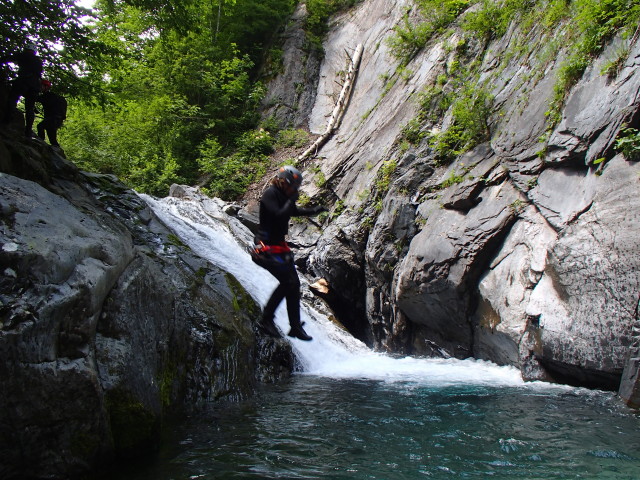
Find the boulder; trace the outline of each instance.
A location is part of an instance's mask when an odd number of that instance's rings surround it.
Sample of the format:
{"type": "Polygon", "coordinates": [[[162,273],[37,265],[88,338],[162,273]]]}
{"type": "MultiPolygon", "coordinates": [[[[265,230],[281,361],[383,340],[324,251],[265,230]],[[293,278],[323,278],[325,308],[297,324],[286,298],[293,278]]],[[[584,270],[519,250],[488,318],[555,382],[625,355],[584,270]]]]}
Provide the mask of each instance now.
{"type": "Polygon", "coordinates": [[[166,417],[220,399],[235,400],[251,396],[259,382],[272,382],[290,375],[294,364],[291,348],[284,340],[265,339],[253,329],[261,311],[235,278],[194,254],[156,218],[143,200],[112,177],[82,173],[40,141],[0,139],[0,163],[5,171],[0,176],[0,357],[0,473],[8,478],[63,478],[84,476],[112,458],[136,458],[157,448],[166,417]],[[24,172],[22,164],[39,166],[33,171],[24,172]]]}
{"type": "Polygon", "coordinates": [[[637,318],[636,306],[640,287],[640,254],[638,250],[638,237],[640,202],[637,196],[640,167],[639,163],[630,163],[619,154],[606,165],[601,176],[584,179],[586,192],[593,188],[593,202],[589,209],[567,224],[549,250],[546,268],[539,284],[534,288],[527,310],[528,315],[540,318],[538,328],[544,353],[538,358],[548,371],[563,379],[574,378],[580,383],[617,389],[632,341],[632,329],[637,318]]]}
{"type": "Polygon", "coordinates": [[[472,331],[468,321],[471,297],[474,292],[473,286],[480,268],[488,262],[490,253],[494,252],[509,232],[515,220],[515,212],[511,205],[519,199],[521,194],[507,182],[490,188],[483,195],[483,201],[466,213],[442,209],[434,210],[428,219],[428,224],[411,241],[407,255],[398,266],[395,284],[395,295],[399,307],[411,322],[422,325],[421,334],[414,347],[420,352],[421,344],[434,342],[453,356],[464,358],[472,353],[472,331]]]}

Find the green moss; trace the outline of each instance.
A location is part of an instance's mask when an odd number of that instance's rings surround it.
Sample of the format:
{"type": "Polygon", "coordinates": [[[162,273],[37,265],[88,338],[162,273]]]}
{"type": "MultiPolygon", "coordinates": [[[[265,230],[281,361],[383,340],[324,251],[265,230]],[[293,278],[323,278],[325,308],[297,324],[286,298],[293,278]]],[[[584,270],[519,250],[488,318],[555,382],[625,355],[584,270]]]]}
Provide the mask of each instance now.
{"type": "Polygon", "coordinates": [[[167,407],[171,405],[172,394],[174,385],[178,372],[177,366],[175,362],[169,362],[160,373],[158,379],[159,391],[163,407],[167,407]]]}
{"type": "Polygon", "coordinates": [[[527,205],[525,201],[521,199],[515,199],[509,206],[510,209],[514,215],[518,215],[522,213],[526,207],[526,205],[527,205]]]}
{"type": "Polygon", "coordinates": [[[196,298],[200,295],[200,290],[205,284],[205,280],[206,276],[209,272],[209,270],[202,267],[198,269],[190,279],[191,281],[188,288],[190,295],[196,298]]]}
{"type": "Polygon", "coordinates": [[[375,184],[378,190],[383,194],[387,192],[390,186],[391,178],[397,167],[397,161],[393,159],[384,162],[378,173],[377,179],[375,184]]]}
{"type": "Polygon", "coordinates": [[[638,161],[640,158],[640,133],[637,129],[629,127],[625,125],[620,131],[615,142],[615,148],[617,152],[621,152],[625,157],[627,159],[631,161],[638,161]]]}
{"type": "Polygon", "coordinates": [[[640,15],[640,3],[636,0],[577,0],[571,4],[569,25],[566,31],[570,54],[568,58],[560,67],[554,91],[554,95],[547,113],[551,129],[561,120],[561,113],[566,96],[572,87],[576,84],[592,61],[602,50],[605,44],[617,33],[621,31],[635,29],[640,15]]]}
{"type": "Polygon", "coordinates": [[[106,403],[114,446],[116,451],[126,455],[128,452],[149,449],[150,445],[155,445],[159,431],[160,421],[159,417],[141,402],[130,392],[120,389],[114,389],[106,393],[106,403]]]}
{"type": "Polygon", "coordinates": [[[307,144],[309,140],[309,133],[302,129],[286,129],[279,132],[276,138],[276,146],[280,148],[293,147],[300,148],[307,144]]]}
{"type": "Polygon", "coordinates": [[[324,174],[320,169],[318,166],[314,171],[314,181],[315,185],[319,188],[323,188],[326,186],[327,182],[326,178],[324,174]]]}
{"type": "Polygon", "coordinates": [[[499,38],[505,34],[512,20],[519,14],[521,14],[531,9],[532,3],[530,0],[505,0],[502,2],[496,2],[493,0],[482,0],[479,4],[479,8],[465,16],[463,23],[463,29],[475,37],[487,40],[494,38],[499,38]]]}
{"type": "Polygon", "coordinates": [[[181,241],[179,237],[174,234],[169,234],[167,237],[167,242],[172,245],[183,248],[186,248],[186,245],[181,241]]]}
{"type": "Polygon", "coordinates": [[[101,440],[97,435],[84,431],[75,431],[72,436],[70,442],[70,448],[73,455],[83,459],[89,459],[93,457],[101,445],[101,440]]]}
{"type": "Polygon", "coordinates": [[[408,14],[402,19],[402,23],[394,27],[394,34],[390,38],[388,42],[393,55],[405,65],[431,40],[435,34],[442,32],[455,21],[458,16],[472,3],[468,0],[416,0],[419,10],[423,17],[422,21],[415,24],[411,21],[408,14]]]}
{"type": "Polygon", "coordinates": [[[469,84],[457,92],[457,97],[452,106],[453,121],[447,130],[434,135],[428,143],[434,148],[439,164],[448,164],[458,156],[490,138],[489,118],[493,107],[493,97],[481,87],[476,87],[469,84]]]}
{"type": "Polygon", "coordinates": [[[412,145],[418,145],[428,134],[422,128],[422,120],[418,117],[411,120],[403,127],[402,132],[402,138],[412,145]]]}
{"type": "Polygon", "coordinates": [[[234,311],[238,313],[245,312],[252,317],[258,316],[260,313],[260,308],[254,300],[235,277],[229,273],[226,273],[225,277],[228,285],[233,294],[232,302],[233,302],[234,311]]]}
{"type": "Polygon", "coordinates": [[[299,206],[305,207],[311,204],[311,198],[305,193],[300,193],[299,197],[297,202],[299,206]]]}
{"type": "Polygon", "coordinates": [[[460,174],[456,174],[453,170],[450,175],[447,179],[442,182],[441,187],[443,188],[447,188],[453,185],[458,184],[464,181],[464,175],[460,174]]]}
{"type": "MultiPolygon", "coordinates": [[[[455,52],[455,56],[448,61],[446,75],[427,88],[419,97],[420,109],[416,118],[404,127],[401,140],[416,145],[422,141],[430,126],[438,125],[448,111],[452,114],[452,122],[446,131],[437,131],[427,138],[436,155],[438,165],[448,164],[461,154],[491,137],[489,117],[496,114],[492,109],[493,100],[486,88],[478,83],[478,65],[480,57],[472,59],[466,46],[470,39],[490,40],[503,36],[516,21],[519,33],[510,40],[508,49],[502,56],[500,66],[493,71],[493,78],[501,74],[508,64],[519,62],[529,65],[532,54],[536,60],[537,70],[530,72],[531,81],[538,82],[548,67],[564,52],[566,60],[557,68],[558,76],[546,116],[549,130],[560,122],[566,96],[610,39],[619,34],[630,36],[637,26],[640,15],[640,2],[636,0],[492,0],[456,1],[415,0],[421,16],[416,23],[408,13],[395,28],[395,34],[390,41],[393,53],[405,64],[435,36],[457,22],[465,36],[457,46],[448,46],[448,52],[455,52]],[[532,50],[534,43],[529,41],[534,30],[540,35],[546,36],[545,47],[535,54],[532,50]]],[[[606,75],[615,76],[628,55],[628,49],[622,48],[603,70],[606,75]]],[[[492,80],[488,77],[483,85],[492,85],[492,80]]]]}

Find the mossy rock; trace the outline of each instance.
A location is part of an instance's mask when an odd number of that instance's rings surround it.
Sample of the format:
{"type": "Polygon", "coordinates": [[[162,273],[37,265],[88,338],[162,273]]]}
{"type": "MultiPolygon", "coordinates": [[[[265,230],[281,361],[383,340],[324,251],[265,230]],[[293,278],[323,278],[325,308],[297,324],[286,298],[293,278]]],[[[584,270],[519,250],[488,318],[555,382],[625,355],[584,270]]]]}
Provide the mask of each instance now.
{"type": "Polygon", "coordinates": [[[137,456],[157,449],[161,423],[160,416],[146,406],[131,393],[121,389],[115,389],[106,393],[106,403],[110,421],[111,433],[116,454],[120,457],[128,458],[137,456]]]}

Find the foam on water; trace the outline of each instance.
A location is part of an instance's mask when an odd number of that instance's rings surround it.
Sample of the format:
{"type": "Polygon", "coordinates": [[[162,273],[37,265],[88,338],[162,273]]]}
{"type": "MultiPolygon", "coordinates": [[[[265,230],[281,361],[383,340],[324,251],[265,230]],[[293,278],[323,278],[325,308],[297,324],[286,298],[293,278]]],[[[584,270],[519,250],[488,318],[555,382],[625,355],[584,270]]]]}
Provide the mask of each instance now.
{"type": "MultiPolygon", "coordinates": [[[[331,322],[327,317],[303,301],[300,315],[305,324],[305,329],[314,339],[310,342],[304,342],[284,336],[290,342],[305,374],[341,378],[358,378],[388,381],[406,381],[432,385],[454,385],[458,384],[508,386],[522,386],[523,382],[517,369],[476,360],[432,359],[408,357],[399,358],[375,352],[331,322]]],[[[161,220],[187,245],[198,255],[234,275],[260,305],[264,306],[277,284],[276,280],[266,271],[253,263],[247,251],[252,242],[252,233],[236,219],[225,214],[218,201],[204,197],[193,199],[181,199],[170,197],[162,199],[141,195],[161,220]]],[[[284,335],[288,331],[288,322],[284,301],[276,313],[276,324],[284,335]]],[[[303,289],[307,287],[303,280],[303,289]]]]}

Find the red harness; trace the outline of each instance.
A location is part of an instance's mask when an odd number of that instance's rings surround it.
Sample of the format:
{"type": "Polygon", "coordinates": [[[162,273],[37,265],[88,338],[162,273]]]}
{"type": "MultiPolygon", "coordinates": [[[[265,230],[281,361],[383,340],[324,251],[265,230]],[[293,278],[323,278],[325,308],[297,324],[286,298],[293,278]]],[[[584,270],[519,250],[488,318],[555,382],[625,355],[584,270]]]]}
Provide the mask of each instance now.
{"type": "Polygon", "coordinates": [[[261,242],[255,248],[256,253],[261,254],[282,254],[291,252],[291,250],[287,244],[284,240],[283,242],[273,245],[268,245],[261,242]]]}

